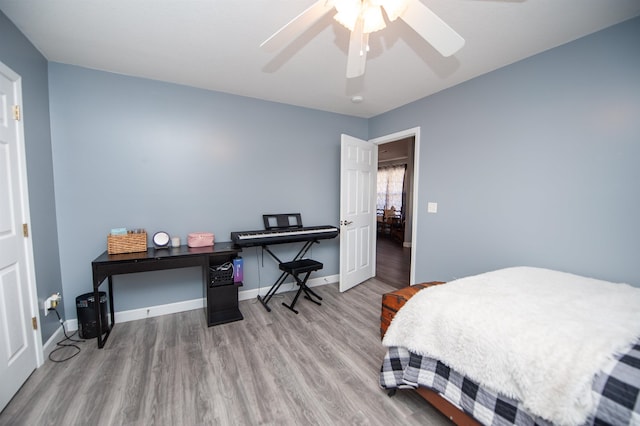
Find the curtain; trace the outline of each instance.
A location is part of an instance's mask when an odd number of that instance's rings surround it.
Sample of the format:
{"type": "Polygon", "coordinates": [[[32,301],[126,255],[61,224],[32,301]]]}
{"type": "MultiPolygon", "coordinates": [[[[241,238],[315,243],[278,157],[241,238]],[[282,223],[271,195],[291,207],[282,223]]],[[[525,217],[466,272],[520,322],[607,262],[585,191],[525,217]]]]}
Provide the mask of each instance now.
{"type": "Polygon", "coordinates": [[[404,188],[406,165],[395,166],[379,167],[377,177],[377,210],[380,211],[394,207],[397,213],[403,212],[404,188]]]}

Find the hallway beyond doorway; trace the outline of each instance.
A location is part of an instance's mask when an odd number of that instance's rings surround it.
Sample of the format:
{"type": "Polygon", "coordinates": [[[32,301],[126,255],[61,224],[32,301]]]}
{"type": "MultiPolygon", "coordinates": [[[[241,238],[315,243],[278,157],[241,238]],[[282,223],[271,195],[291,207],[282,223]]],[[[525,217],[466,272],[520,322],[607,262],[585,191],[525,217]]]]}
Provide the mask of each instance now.
{"type": "Polygon", "coordinates": [[[376,278],[396,288],[403,288],[410,284],[411,248],[405,248],[402,244],[395,241],[389,237],[380,236],[377,238],[376,251],[376,278]]]}

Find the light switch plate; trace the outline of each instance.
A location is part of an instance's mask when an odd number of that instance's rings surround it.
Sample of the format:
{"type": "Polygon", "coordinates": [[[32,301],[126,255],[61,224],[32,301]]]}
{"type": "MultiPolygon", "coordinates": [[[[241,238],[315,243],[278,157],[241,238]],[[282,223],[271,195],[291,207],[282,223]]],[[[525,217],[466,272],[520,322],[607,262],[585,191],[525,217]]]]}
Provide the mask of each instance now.
{"type": "Polygon", "coordinates": [[[430,213],[437,213],[437,209],[438,205],[437,202],[428,202],[427,207],[427,212],[430,213]]]}

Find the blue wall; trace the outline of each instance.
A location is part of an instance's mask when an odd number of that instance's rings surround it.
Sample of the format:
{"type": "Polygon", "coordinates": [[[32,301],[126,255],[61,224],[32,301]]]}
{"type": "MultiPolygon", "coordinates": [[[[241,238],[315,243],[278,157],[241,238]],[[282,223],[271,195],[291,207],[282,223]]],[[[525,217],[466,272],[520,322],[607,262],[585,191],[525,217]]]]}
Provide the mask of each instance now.
{"type": "Polygon", "coordinates": [[[490,73],[370,120],[370,138],[417,126],[421,127],[420,168],[418,206],[416,281],[445,280],[513,265],[527,265],[552,268],[640,286],[640,68],[640,17],[490,73]],[[427,201],[438,202],[438,214],[426,214],[427,201]]]}
{"type": "Polygon", "coordinates": [[[55,315],[44,316],[42,308],[44,299],[54,293],[63,291],[61,280],[60,263],[58,248],[53,176],[52,152],[50,131],[48,78],[47,61],[2,12],[0,12],[0,61],[20,75],[22,80],[23,116],[31,224],[30,228],[33,247],[40,319],[39,323],[43,341],[47,340],[60,326],[55,315]]]}
{"type": "MultiPolygon", "coordinates": [[[[188,232],[201,231],[214,232],[217,241],[229,241],[230,232],[263,228],[262,214],[301,212],[304,225],[337,225],[339,221],[339,180],[340,134],[344,132],[362,138],[367,138],[367,120],[160,82],[124,76],[50,62],[49,74],[53,152],[60,252],[65,295],[69,299],[91,290],[91,261],[106,249],[106,236],[113,227],[145,228],[149,234],[162,230],[185,239],[188,232]]],[[[119,276],[114,279],[116,311],[202,298],[201,273],[195,269],[119,276]]],[[[277,264],[267,256],[263,263],[259,249],[244,250],[245,265],[243,290],[269,287],[279,275],[277,264]]],[[[313,248],[313,258],[324,263],[323,276],[339,273],[338,239],[323,242],[313,248]]],[[[276,246],[273,250],[283,259],[290,259],[300,247],[276,246]]],[[[75,318],[75,307],[66,309],[67,318],[75,318]]]]}

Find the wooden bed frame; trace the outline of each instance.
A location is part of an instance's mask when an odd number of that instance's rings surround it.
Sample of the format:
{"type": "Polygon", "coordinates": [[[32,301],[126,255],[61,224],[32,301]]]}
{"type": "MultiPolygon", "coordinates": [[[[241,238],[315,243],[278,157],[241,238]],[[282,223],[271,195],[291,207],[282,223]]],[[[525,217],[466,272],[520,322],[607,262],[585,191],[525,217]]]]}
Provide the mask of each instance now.
{"type": "MultiPolygon", "coordinates": [[[[410,298],[420,290],[429,286],[444,284],[443,282],[433,281],[406,287],[383,295],[382,300],[382,308],[380,320],[380,333],[382,339],[395,314],[404,304],[410,298]]],[[[419,387],[415,391],[435,408],[451,420],[455,424],[461,426],[478,426],[481,424],[472,417],[458,408],[436,392],[430,389],[423,387],[419,387]]]]}

